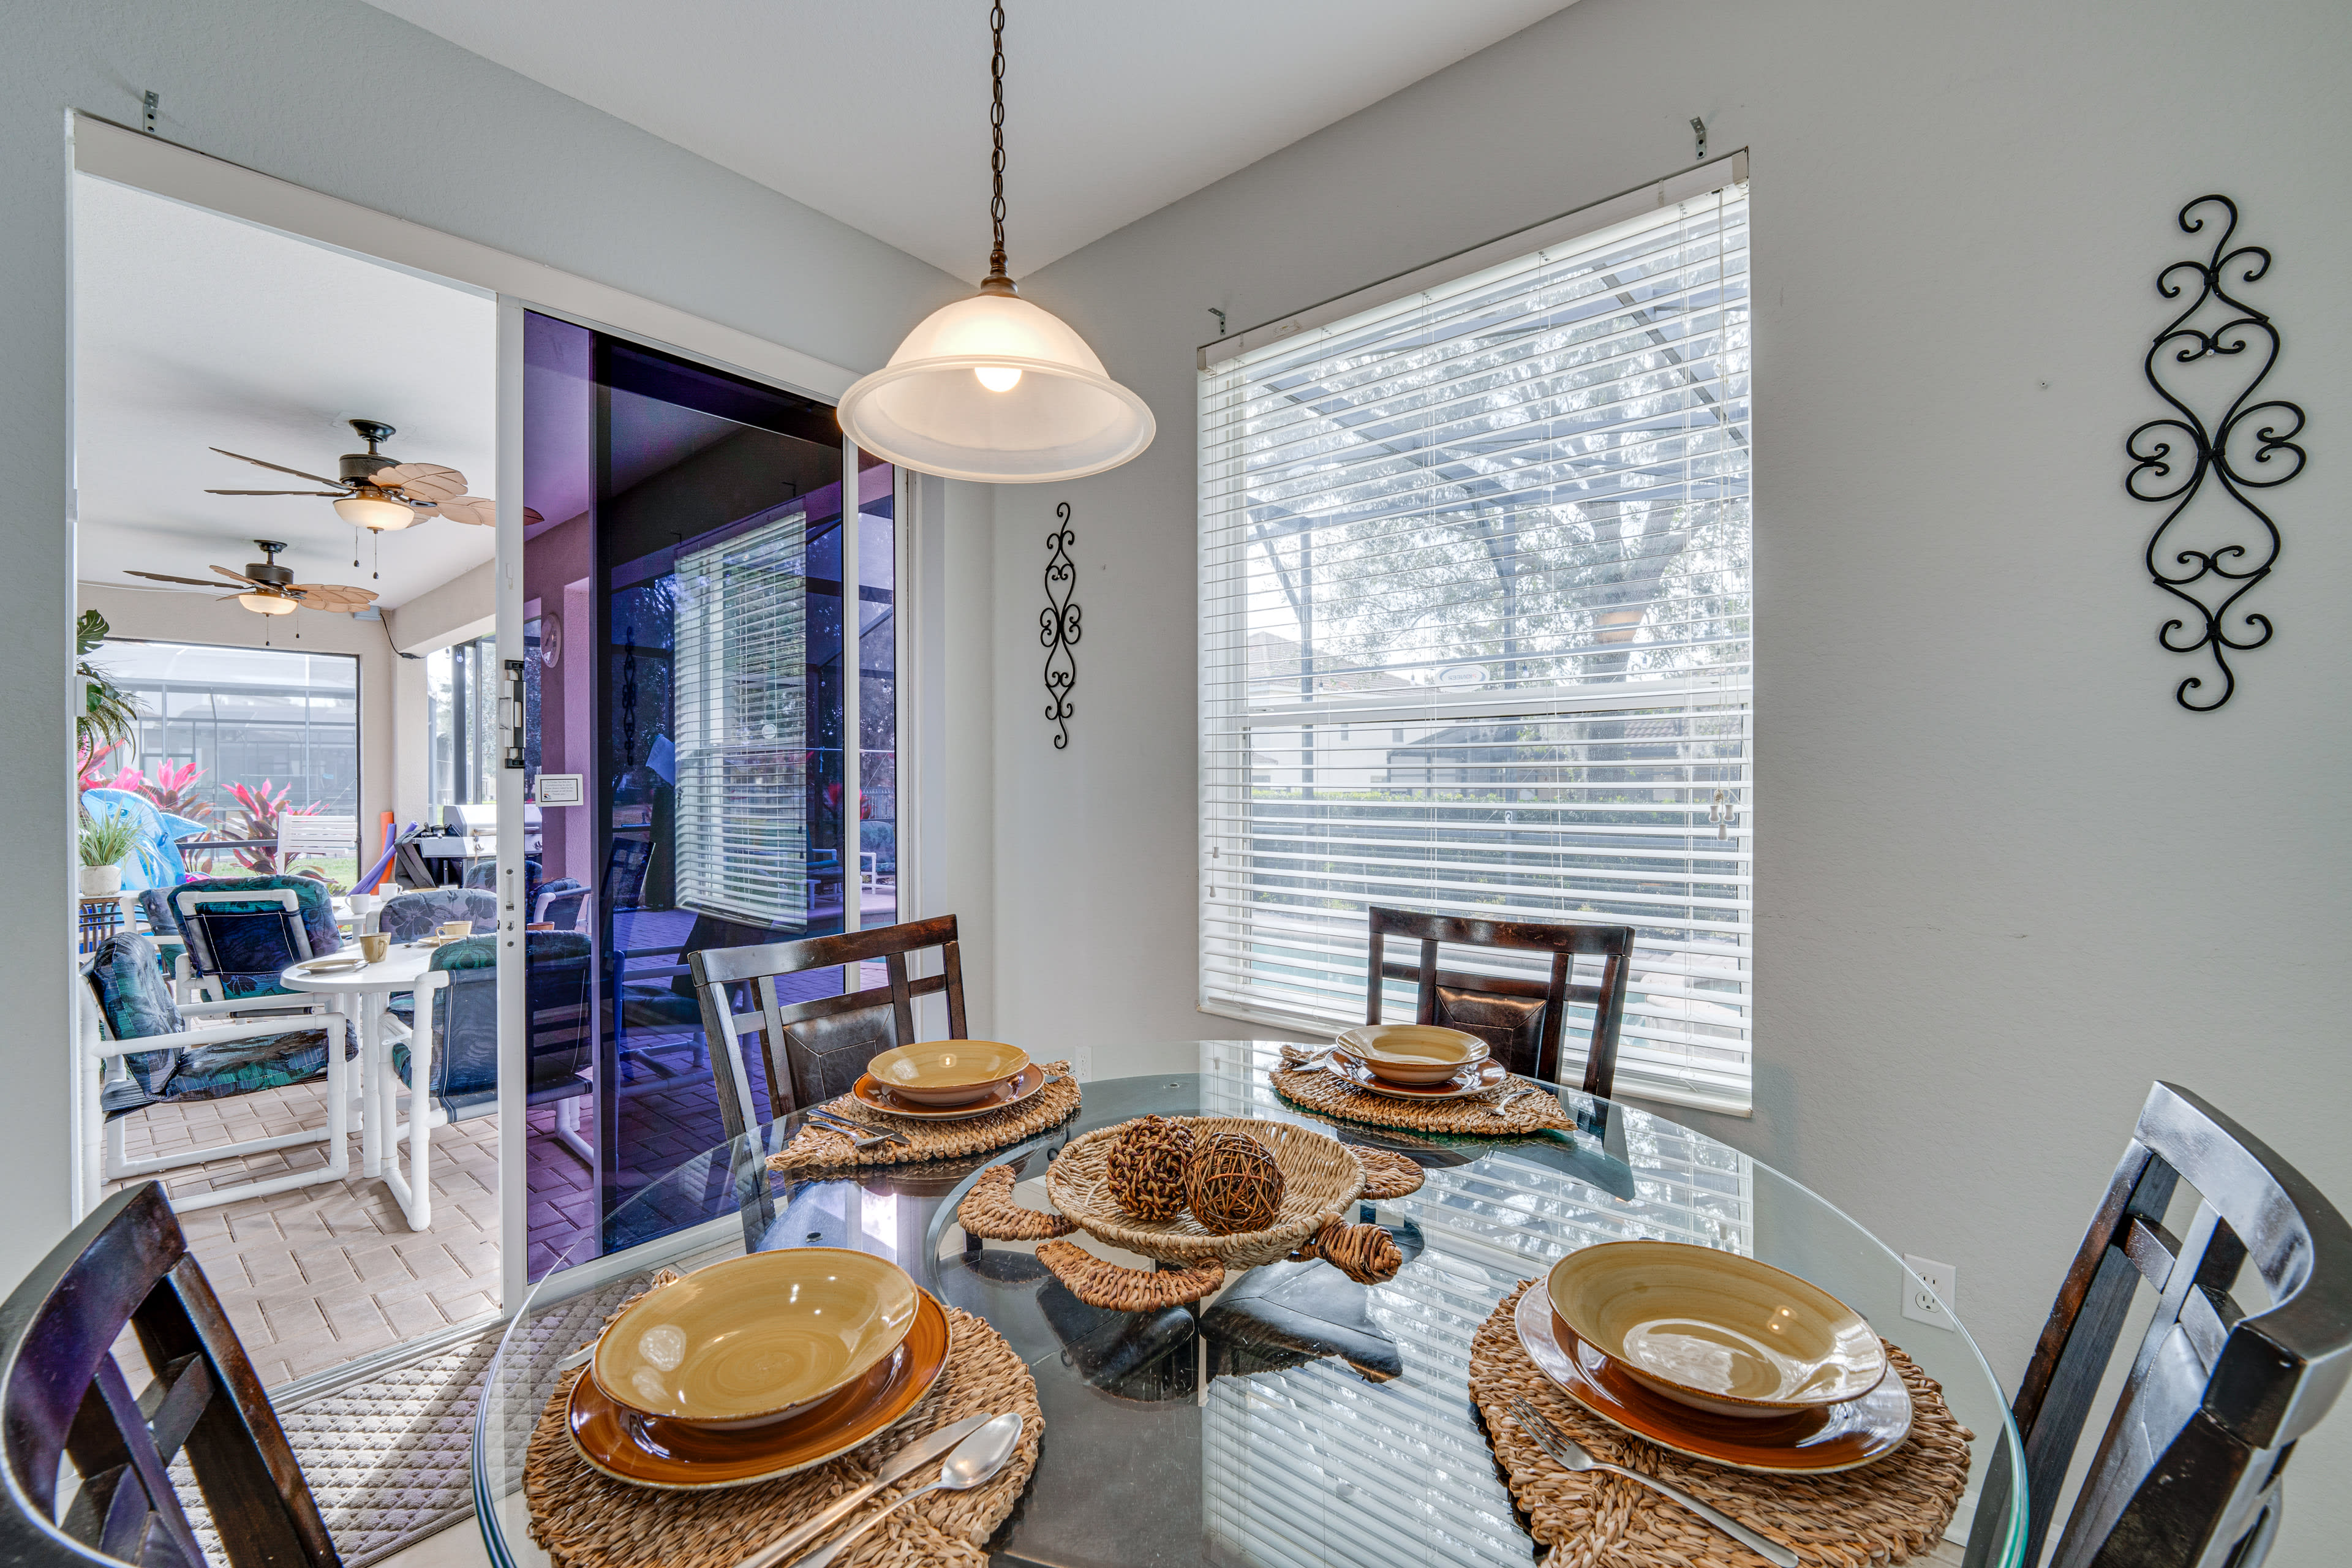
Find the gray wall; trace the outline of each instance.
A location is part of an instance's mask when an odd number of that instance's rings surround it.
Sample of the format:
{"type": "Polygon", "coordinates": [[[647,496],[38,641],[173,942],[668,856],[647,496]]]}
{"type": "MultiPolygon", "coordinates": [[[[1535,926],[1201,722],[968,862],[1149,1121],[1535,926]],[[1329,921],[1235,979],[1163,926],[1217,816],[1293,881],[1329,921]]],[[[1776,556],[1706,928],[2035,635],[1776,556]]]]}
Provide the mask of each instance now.
{"type": "MultiPolygon", "coordinates": [[[[1588,1],[1045,269],[1024,291],[1068,318],[1157,413],[1156,447],[1110,476],[997,495],[999,929],[999,1029],[1032,1050],[1244,1030],[1194,1012],[1194,345],[1217,334],[1209,306],[1241,328],[1687,165],[1698,113],[1717,153],[1753,148],[1759,693],[1757,1113],[1693,1120],[1813,1186],[1897,1247],[1958,1265],[1961,1313],[2011,1384],[2151,1079],[2197,1087],[2352,1205],[2346,822],[2352,532],[2340,525],[2352,302],[2343,288],[2352,122],[2341,107],[2352,12],[2336,0],[2265,5],[1588,1]],[[2139,567],[2154,510],[2122,496],[2123,436],[2157,410],[2137,358],[2165,314],[2153,275],[2188,249],[2173,213],[2209,189],[2232,194],[2279,262],[2259,295],[2288,342],[2272,386],[2311,412],[2312,472],[2274,495],[2288,546],[2259,599],[2281,628],[2223,712],[2189,716],[2170,697],[2188,663],[2154,648],[2166,602],[2139,567]],[[1051,749],[1038,679],[1043,540],[1059,500],[1074,502],[1085,629],[1071,751],[1051,749]]],[[[2279,1562],[2317,1563],[2352,1530],[2352,1409],[2305,1448],[2279,1562]]]]}
{"type": "MultiPolygon", "coordinates": [[[[107,0],[106,4],[0,3],[0,662],[10,677],[0,688],[0,794],[12,803],[13,854],[0,869],[0,970],[15,1027],[2,1045],[10,1090],[0,1114],[0,1277],[12,1280],[59,1236],[68,1218],[68,1065],[69,967],[60,926],[70,895],[70,725],[67,691],[72,609],[66,113],[77,108],[135,125],[142,89],[162,93],[161,134],[226,159],[643,295],[853,368],[879,364],[910,321],[961,291],[962,286],[905,254],[353,0],[107,0]]],[[[823,158],[830,127],[777,124],[823,158]]]]}

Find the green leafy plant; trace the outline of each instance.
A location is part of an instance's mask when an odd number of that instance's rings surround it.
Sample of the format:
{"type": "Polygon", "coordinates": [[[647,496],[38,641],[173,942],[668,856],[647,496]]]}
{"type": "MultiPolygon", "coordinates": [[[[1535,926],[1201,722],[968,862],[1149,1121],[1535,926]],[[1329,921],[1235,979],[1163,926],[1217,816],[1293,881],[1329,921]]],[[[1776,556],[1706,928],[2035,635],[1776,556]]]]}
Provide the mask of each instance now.
{"type": "Polygon", "coordinates": [[[110,812],[98,817],[84,812],[79,837],[79,863],[85,867],[100,868],[117,865],[137,846],[141,829],[134,818],[128,812],[110,812]]]}
{"type": "Polygon", "coordinates": [[[86,762],[108,749],[129,742],[142,713],[137,700],[87,658],[110,632],[109,623],[97,610],[84,610],[77,623],[77,674],[87,680],[85,708],[76,718],[76,735],[79,756],[86,762]]]}

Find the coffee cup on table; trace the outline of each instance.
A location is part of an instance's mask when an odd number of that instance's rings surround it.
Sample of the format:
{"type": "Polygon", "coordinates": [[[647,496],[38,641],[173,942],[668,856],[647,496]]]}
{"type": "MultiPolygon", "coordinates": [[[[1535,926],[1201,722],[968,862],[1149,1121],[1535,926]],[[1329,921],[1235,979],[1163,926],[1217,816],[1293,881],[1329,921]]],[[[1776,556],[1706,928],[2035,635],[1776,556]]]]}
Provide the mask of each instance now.
{"type": "Polygon", "coordinates": [[[463,920],[441,922],[436,929],[436,936],[442,942],[453,942],[470,936],[473,931],[472,921],[463,920]]]}
{"type": "Polygon", "coordinates": [[[358,944],[365,960],[370,963],[382,962],[387,957],[391,939],[386,932],[362,933],[358,939],[358,944]]]}

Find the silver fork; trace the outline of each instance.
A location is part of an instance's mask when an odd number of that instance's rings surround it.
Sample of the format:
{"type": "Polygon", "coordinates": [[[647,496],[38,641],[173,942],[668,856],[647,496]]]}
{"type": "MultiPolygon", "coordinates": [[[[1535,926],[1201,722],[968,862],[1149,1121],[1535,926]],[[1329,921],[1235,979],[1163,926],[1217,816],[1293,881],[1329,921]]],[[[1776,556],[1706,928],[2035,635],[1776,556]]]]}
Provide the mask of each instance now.
{"type": "Polygon", "coordinates": [[[855,1150],[863,1151],[877,1144],[894,1142],[908,1142],[903,1135],[890,1129],[875,1129],[817,1108],[813,1108],[805,1113],[808,1120],[847,1137],[855,1150]]]}
{"type": "Polygon", "coordinates": [[[1780,1568],[1800,1568],[1797,1553],[1664,1481],[1641,1472],[1597,1459],[1556,1426],[1523,1396],[1514,1395],[1511,1402],[1513,1413],[1522,1429],[1561,1468],[1571,1472],[1600,1470],[1632,1479],[1684,1506],[1717,1529],[1780,1568]]]}

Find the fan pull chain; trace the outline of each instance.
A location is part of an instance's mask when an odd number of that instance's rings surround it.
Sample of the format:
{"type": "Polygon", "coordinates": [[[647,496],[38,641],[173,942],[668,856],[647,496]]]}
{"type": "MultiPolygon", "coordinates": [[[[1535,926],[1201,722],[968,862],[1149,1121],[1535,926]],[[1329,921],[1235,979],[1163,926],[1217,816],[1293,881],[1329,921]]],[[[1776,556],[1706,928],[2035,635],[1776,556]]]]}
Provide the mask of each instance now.
{"type": "Polygon", "coordinates": [[[354,555],[353,565],[355,571],[362,563],[360,558],[360,551],[359,528],[354,524],[353,532],[353,552],[354,555]]]}
{"type": "MultiPolygon", "coordinates": [[[[372,578],[380,581],[381,532],[373,536],[372,578]]],[[[355,566],[359,563],[355,561],[355,566]]]]}

